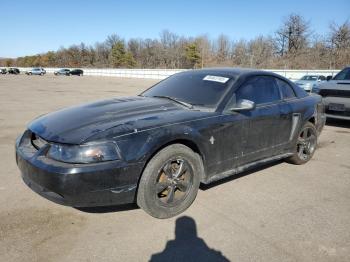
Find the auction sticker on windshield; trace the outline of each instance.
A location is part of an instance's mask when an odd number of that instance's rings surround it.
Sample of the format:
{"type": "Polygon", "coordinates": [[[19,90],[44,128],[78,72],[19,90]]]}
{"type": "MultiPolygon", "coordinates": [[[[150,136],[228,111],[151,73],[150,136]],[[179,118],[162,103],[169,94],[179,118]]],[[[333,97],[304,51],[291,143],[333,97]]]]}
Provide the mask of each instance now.
{"type": "Polygon", "coordinates": [[[226,83],[229,79],[230,78],[220,76],[208,75],[204,77],[203,80],[210,81],[218,82],[222,83],[226,83]]]}

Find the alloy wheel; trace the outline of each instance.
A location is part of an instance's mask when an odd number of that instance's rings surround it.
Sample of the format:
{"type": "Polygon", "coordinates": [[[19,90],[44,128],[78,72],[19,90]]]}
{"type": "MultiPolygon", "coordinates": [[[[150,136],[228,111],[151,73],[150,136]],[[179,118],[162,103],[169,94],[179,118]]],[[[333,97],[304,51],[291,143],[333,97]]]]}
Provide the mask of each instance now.
{"type": "Polygon", "coordinates": [[[161,205],[170,206],[174,206],[183,201],[187,196],[191,189],[193,185],[193,170],[191,166],[188,161],[182,158],[178,157],[178,158],[168,160],[159,171],[155,186],[155,190],[156,196],[161,205]]]}
{"type": "Polygon", "coordinates": [[[299,138],[298,136],[297,149],[298,157],[302,160],[308,160],[312,155],[315,150],[316,146],[317,137],[315,133],[314,129],[313,129],[309,127],[305,127],[300,133],[299,138]]]}

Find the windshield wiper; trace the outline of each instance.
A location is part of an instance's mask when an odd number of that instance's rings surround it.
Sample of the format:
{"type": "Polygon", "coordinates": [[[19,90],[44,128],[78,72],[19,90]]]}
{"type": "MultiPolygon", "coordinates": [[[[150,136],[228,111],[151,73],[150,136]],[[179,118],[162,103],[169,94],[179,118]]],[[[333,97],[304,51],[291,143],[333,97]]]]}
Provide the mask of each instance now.
{"type": "Polygon", "coordinates": [[[193,108],[193,105],[189,103],[179,100],[176,98],[168,96],[156,95],[151,97],[161,98],[165,98],[171,100],[184,106],[191,109],[193,108]]]}

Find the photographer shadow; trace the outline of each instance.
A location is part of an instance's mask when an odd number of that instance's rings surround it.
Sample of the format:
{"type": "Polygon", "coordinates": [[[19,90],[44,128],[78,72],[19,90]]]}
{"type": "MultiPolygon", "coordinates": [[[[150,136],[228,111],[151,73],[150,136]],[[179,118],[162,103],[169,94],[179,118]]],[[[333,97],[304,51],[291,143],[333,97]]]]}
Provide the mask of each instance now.
{"type": "Polygon", "coordinates": [[[230,261],[219,251],[215,250],[208,247],[204,240],[197,236],[197,230],[195,221],[190,217],[184,216],[176,219],[175,235],[175,239],[168,241],[163,251],[152,255],[150,261],[154,262],[161,261],[226,261],[230,261]]]}

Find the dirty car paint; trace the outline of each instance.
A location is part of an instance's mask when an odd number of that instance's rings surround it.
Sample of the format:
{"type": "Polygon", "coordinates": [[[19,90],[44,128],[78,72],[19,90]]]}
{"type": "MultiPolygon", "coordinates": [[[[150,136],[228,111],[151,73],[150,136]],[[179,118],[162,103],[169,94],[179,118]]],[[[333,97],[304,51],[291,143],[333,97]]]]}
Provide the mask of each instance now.
{"type": "Polygon", "coordinates": [[[311,96],[290,81],[272,73],[251,70],[229,69],[206,69],[192,72],[204,72],[211,76],[220,73],[234,76],[238,79],[232,82],[228,90],[214,109],[209,110],[199,107],[188,108],[178,103],[161,98],[142,96],[108,99],[65,109],[42,116],[30,123],[24,136],[18,139],[16,146],[17,161],[24,177],[41,186],[45,190],[54,192],[57,202],[74,206],[105,205],[134,202],[137,190],[137,185],[143,169],[152,156],[163,147],[172,143],[182,143],[190,147],[201,156],[203,163],[203,174],[201,174],[201,183],[208,183],[238,172],[260,163],[289,156],[292,151],[297,132],[307,121],[313,121],[320,133],[325,121],[323,111],[316,108],[322,107],[322,98],[316,95],[311,96]],[[98,141],[113,141],[118,147],[121,158],[115,161],[86,165],[61,163],[47,158],[43,149],[37,152],[30,147],[30,136],[32,132],[49,143],[57,143],[78,145],[98,141]],[[295,93],[295,98],[290,100],[282,99],[271,105],[257,107],[252,110],[236,112],[224,109],[228,102],[237,89],[248,79],[256,76],[267,76],[279,78],[289,83],[295,93]],[[47,178],[53,172],[56,185],[47,178]],[[76,185],[65,185],[67,181],[76,185]]]}

